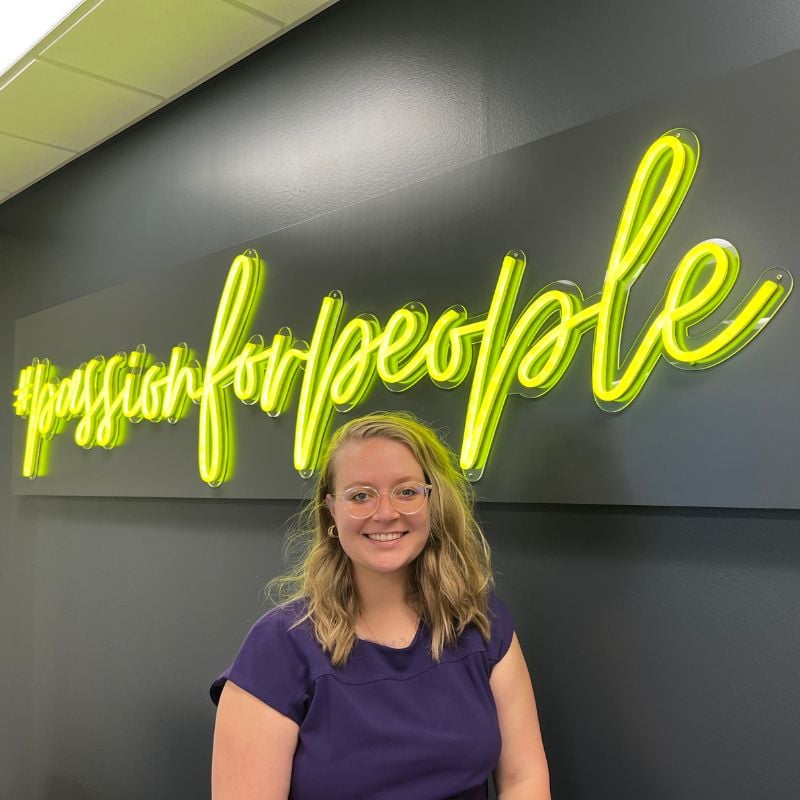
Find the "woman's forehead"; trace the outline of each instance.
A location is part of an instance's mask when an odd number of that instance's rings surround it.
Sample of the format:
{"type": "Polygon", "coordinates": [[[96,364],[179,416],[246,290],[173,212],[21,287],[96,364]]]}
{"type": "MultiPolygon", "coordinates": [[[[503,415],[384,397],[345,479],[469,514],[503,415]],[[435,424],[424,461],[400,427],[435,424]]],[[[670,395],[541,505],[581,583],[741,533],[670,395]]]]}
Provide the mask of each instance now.
{"type": "Polygon", "coordinates": [[[424,471],[408,445],[402,442],[384,437],[371,437],[363,440],[351,440],[342,444],[333,456],[332,467],[334,481],[339,482],[373,484],[377,482],[396,482],[406,480],[419,480],[424,476],[424,471]]]}

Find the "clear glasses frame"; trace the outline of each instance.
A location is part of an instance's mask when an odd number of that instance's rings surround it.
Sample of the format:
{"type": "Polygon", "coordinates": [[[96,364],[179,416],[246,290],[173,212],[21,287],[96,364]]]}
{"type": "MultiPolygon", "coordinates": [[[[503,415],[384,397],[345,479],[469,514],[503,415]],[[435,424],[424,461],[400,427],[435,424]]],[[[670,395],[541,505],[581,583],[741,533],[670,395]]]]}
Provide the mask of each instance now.
{"type": "Polygon", "coordinates": [[[394,487],[390,490],[380,491],[372,486],[362,486],[352,487],[342,492],[327,495],[343,502],[344,510],[352,517],[356,519],[364,519],[373,515],[378,509],[381,496],[387,495],[393,509],[400,514],[409,515],[419,513],[425,505],[432,489],[432,484],[425,484],[418,482],[409,482],[394,487]],[[403,492],[414,489],[414,494],[404,496],[403,492]],[[413,503],[415,507],[409,509],[409,503],[413,503]]]}

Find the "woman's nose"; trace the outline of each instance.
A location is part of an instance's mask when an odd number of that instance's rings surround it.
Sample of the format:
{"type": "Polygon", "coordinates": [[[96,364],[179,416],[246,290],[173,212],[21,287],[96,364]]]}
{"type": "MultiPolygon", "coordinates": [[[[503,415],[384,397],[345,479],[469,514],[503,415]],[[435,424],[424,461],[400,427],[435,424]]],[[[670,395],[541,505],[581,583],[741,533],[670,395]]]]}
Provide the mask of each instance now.
{"type": "Polygon", "coordinates": [[[389,493],[381,493],[378,498],[378,504],[372,518],[383,519],[391,519],[400,516],[392,504],[389,493]]]}

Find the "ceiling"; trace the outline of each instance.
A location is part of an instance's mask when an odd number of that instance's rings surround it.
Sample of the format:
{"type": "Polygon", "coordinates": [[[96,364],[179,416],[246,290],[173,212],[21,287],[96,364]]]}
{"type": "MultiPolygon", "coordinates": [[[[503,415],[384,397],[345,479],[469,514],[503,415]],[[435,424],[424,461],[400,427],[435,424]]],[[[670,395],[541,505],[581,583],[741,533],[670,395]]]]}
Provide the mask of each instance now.
{"type": "Polygon", "coordinates": [[[84,1],[20,60],[0,76],[0,203],[146,116],[337,1],[335,0],[100,0],[84,1]]]}

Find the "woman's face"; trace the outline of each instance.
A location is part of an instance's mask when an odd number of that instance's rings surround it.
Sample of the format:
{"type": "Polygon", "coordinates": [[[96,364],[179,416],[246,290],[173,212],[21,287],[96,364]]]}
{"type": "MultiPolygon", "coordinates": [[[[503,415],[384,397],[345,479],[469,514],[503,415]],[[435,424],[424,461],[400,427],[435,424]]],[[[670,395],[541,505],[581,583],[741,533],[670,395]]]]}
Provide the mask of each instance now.
{"type": "Polygon", "coordinates": [[[334,492],[339,494],[355,487],[372,487],[381,493],[375,512],[365,518],[354,518],[347,511],[342,499],[328,494],[327,504],[336,526],[341,546],[353,564],[356,574],[361,571],[384,573],[407,572],[410,565],[423,550],[429,537],[429,512],[427,499],[418,512],[411,514],[397,512],[390,501],[389,492],[402,484],[426,482],[424,472],[409,448],[401,442],[381,437],[374,437],[359,441],[350,441],[340,447],[333,460],[334,492]]]}

